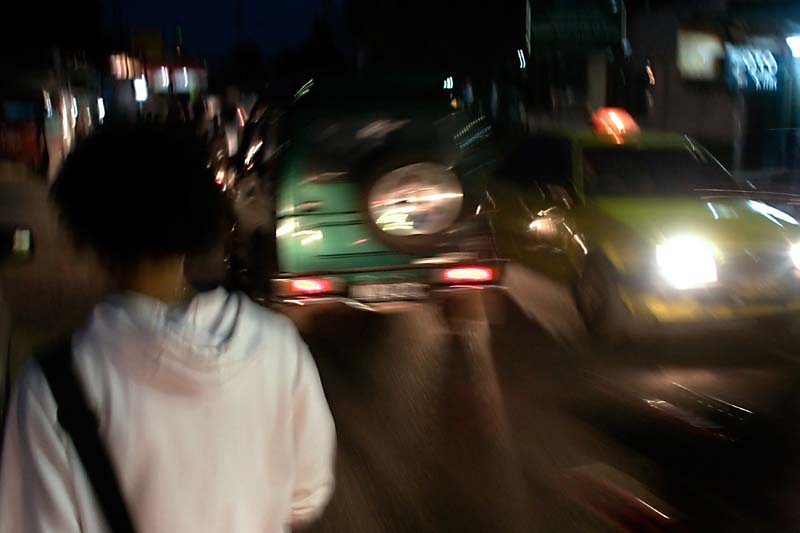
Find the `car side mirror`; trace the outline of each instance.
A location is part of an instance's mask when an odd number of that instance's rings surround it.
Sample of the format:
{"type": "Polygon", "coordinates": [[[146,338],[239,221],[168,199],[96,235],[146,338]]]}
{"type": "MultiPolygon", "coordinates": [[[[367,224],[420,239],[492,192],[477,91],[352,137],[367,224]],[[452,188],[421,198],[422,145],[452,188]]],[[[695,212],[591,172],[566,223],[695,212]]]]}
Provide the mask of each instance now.
{"type": "Polygon", "coordinates": [[[31,229],[27,227],[2,227],[0,230],[0,261],[25,262],[33,258],[34,247],[33,234],[31,229]]]}

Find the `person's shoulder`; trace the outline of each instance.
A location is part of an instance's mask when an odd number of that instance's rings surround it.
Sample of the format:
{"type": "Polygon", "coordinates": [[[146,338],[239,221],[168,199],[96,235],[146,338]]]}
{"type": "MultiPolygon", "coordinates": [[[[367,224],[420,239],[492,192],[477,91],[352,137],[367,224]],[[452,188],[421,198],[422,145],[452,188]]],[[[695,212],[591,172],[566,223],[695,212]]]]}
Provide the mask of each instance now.
{"type": "Polygon", "coordinates": [[[277,336],[289,338],[293,339],[298,337],[299,335],[294,324],[289,318],[282,314],[258,304],[245,295],[240,293],[242,305],[242,320],[248,325],[253,327],[263,335],[273,338],[277,336]]]}
{"type": "MultiPolygon", "coordinates": [[[[16,390],[17,410],[18,415],[23,418],[32,411],[42,411],[48,413],[49,418],[55,419],[56,405],[41,366],[42,355],[36,355],[29,358],[19,375],[15,386],[16,390]]],[[[49,354],[43,357],[50,357],[49,354]]]]}

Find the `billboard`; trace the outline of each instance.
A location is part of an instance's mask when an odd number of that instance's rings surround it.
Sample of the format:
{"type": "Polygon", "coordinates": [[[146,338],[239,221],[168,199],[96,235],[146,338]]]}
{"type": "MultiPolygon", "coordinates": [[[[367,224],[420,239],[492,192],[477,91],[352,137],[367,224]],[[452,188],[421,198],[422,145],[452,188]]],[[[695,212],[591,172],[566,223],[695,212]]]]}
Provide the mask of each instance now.
{"type": "Polygon", "coordinates": [[[699,81],[715,81],[721,78],[721,66],[725,53],[721,37],[714,33],[692,30],[679,30],[677,36],[677,66],[682,78],[686,80],[699,81]]]}

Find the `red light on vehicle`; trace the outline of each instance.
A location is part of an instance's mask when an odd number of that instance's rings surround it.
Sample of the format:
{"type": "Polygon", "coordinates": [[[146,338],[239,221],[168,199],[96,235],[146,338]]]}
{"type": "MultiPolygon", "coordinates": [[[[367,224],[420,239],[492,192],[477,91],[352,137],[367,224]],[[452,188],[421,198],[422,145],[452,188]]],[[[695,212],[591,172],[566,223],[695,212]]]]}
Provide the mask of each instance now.
{"type": "Polygon", "coordinates": [[[305,295],[326,293],[331,291],[332,285],[330,281],[325,279],[296,279],[291,281],[290,289],[292,293],[299,294],[305,294],[305,295]]]}
{"type": "Polygon", "coordinates": [[[638,125],[631,115],[623,109],[607,107],[609,108],[601,108],[594,112],[591,118],[591,121],[596,131],[612,136],[619,145],[623,142],[622,136],[633,133],[637,133],[641,130],[638,125]]]}
{"type": "Polygon", "coordinates": [[[444,270],[442,275],[444,280],[449,282],[470,283],[478,283],[491,281],[493,278],[493,272],[491,268],[483,267],[457,267],[444,270]]]}

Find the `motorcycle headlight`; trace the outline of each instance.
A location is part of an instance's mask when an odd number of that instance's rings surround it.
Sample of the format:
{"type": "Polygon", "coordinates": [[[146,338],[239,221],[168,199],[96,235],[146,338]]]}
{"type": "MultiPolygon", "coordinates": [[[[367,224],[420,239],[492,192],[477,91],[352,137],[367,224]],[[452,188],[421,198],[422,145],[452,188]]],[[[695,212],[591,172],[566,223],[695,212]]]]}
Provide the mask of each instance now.
{"type": "Polygon", "coordinates": [[[676,289],[687,289],[699,287],[716,282],[718,278],[713,246],[705,240],[690,236],[683,236],[670,239],[658,246],[656,256],[658,268],[662,277],[676,289]]]}
{"type": "Polygon", "coordinates": [[[371,218],[380,229],[388,234],[396,236],[427,235],[438,233],[450,226],[459,217],[463,199],[463,191],[457,176],[446,166],[433,163],[417,163],[393,170],[378,179],[368,194],[368,207],[371,218]]]}

